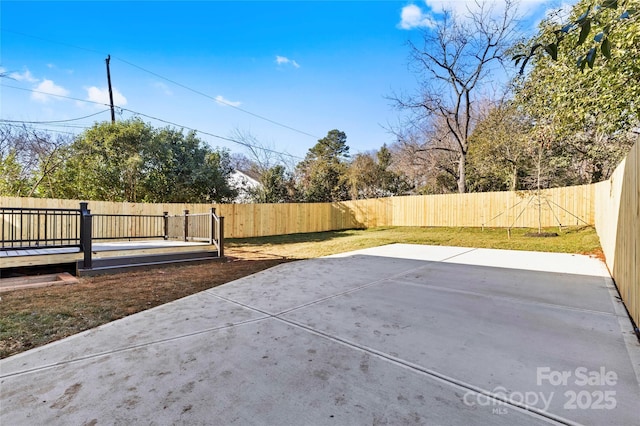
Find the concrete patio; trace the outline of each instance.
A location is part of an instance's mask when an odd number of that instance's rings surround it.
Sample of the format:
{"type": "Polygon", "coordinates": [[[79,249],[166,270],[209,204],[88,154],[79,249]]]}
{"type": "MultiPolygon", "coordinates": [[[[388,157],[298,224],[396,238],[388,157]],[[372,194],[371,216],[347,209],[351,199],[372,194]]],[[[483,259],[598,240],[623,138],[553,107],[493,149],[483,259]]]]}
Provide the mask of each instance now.
{"type": "Polygon", "coordinates": [[[581,424],[640,425],[640,346],[604,265],[599,260],[578,255],[396,244],[329,257],[286,264],[0,361],[0,425],[61,424],[139,424],[374,425],[391,424],[478,425],[581,424]]]}

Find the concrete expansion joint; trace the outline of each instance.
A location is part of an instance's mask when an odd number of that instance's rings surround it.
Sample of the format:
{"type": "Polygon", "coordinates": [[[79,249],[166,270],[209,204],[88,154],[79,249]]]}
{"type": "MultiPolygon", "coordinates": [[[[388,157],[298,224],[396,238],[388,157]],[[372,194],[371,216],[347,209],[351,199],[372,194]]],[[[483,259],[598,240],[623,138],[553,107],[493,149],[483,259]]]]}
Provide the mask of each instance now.
{"type": "Polygon", "coordinates": [[[274,316],[273,318],[287,324],[304,330],[313,334],[331,341],[368,354],[377,358],[413,372],[430,378],[443,384],[457,388],[461,390],[468,391],[483,395],[501,403],[508,405],[521,412],[546,421],[552,424],[575,426],[580,426],[580,424],[560,416],[518,402],[471,384],[421,366],[386,353],[345,339],[334,336],[293,320],[274,316]]]}
{"type": "MultiPolygon", "coordinates": [[[[403,282],[404,285],[414,285],[438,291],[461,294],[485,298],[493,300],[502,300],[515,303],[532,306],[541,306],[561,310],[572,311],[605,316],[616,317],[621,316],[617,313],[614,313],[589,309],[568,306],[551,303],[526,300],[515,297],[492,295],[484,293],[441,286],[430,284],[418,284],[410,282],[403,282]]],[[[622,315],[626,318],[628,316],[622,315]]]]}
{"type": "Polygon", "coordinates": [[[272,316],[265,313],[266,316],[247,320],[232,324],[209,328],[168,338],[155,340],[112,350],[92,354],[54,363],[43,365],[36,367],[4,374],[0,374],[0,379],[23,375],[45,370],[65,365],[73,364],[88,360],[96,359],[119,353],[130,351],[142,348],[179,340],[190,337],[222,330],[261,321],[267,319],[272,316]]]}
{"type": "Polygon", "coordinates": [[[301,309],[335,298],[362,290],[379,284],[386,281],[396,279],[423,268],[422,264],[421,266],[415,267],[389,277],[381,278],[372,282],[355,287],[345,291],[340,292],[308,302],[274,314],[250,305],[244,304],[235,300],[221,296],[215,292],[215,289],[205,290],[205,293],[226,301],[254,311],[260,313],[276,318],[282,315],[301,309]]]}
{"type": "MultiPolygon", "coordinates": [[[[278,321],[347,347],[369,354],[381,360],[424,376],[449,386],[483,395],[494,400],[507,405],[521,412],[548,422],[552,424],[575,426],[579,426],[580,424],[548,412],[513,401],[500,395],[446,375],[410,362],[381,351],[329,334],[293,320],[282,317],[282,315],[309,305],[338,296],[334,295],[276,314],[271,314],[261,309],[212,293],[215,296],[221,299],[253,311],[267,315],[271,319],[278,321]]],[[[375,284],[370,283],[340,294],[348,293],[375,284]]],[[[404,271],[401,275],[411,271],[404,271]]],[[[263,320],[268,318],[261,318],[263,320]]]]}
{"type": "MultiPolygon", "coordinates": [[[[313,409],[336,409],[330,396],[344,394],[345,386],[367,383],[353,398],[363,402],[362,410],[383,413],[387,410],[376,401],[392,398],[398,389],[398,413],[432,408],[441,413],[461,415],[450,423],[462,423],[477,416],[475,423],[536,424],[635,424],[634,405],[639,390],[631,379],[640,366],[640,347],[611,279],[599,275],[536,269],[546,259],[519,254],[502,262],[503,253],[470,248],[447,248],[441,251],[403,246],[383,249],[381,253],[369,251],[355,264],[319,261],[306,271],[304,265],[288,266],[277,273],[203,291],[205,295],[182,301],[131,321],[115,322],[115,329],[81,336],[81,344],[67,340],[63,346],[3,363],[7,370],[0,380],[5,385],[29,381],[34,376],[58,376],[72,371],[79,376],[84,368],[139,369],[140,362],[174,365],[194,377],[201,371],[221,390],[235,396],[221,407],[227,417],[246,414],[251,407],[236,402],[282,394],[290,409],[270,414],[281,415],[279,424],[311,412],[306,402],[317,397],[307,390],[317,388],[321,379],[328,404],[313,409]],[[512,397],[533,385],[525,369],[536,367],[564,374],[564,367],[602,365],[622,378],[616,388],[619,410],[611,413],[569,411],[549,399],[542,405],[525,398],[512,397]],[[566,278],[567,287],[553,296],[558,279],[538,272],[572,275],[566,278]],[[535,323],[537,318],[563,321],[561,330],[535,323]],[[204,354],[199,363],[188,366],[174,364],[200,352],[204,354]],[[531,330],[549,343],[538,351],[539,339],[521,340],[531,330]],[[225,358],[225,368],[213,371],[208,359],[225,358]],[[243,374],[218,382],[218,373],[232,373],[241,368],[243,374]],[[251,350],[249,359],[242,358],[249,347],[265,348],[269,356],[251,350]],[[505,265],[533,273],[513,276],[505,265]],[[484,406],[467,402],[467,397],[487,403],[487,409],[467,408],[484,406]],[[464,348],[477,350],[450,356],[462,343],[464,348]],[[406,399],[406,390],[415,391],[416,402],[406,399]],[[492,416],[513,411],[514,421],[503,417],[492,416]],[[289,395],[294,386],[301,399],[293,400],[289,395]],[[603,337],[603,344],[592,342],[596,332],[603,337]],[[382,327],[392,327],[391,334],[376,333],[382,327]],[[185,319],[199,311],[198,323],[185,319]],[[307,356],[324,364],[307,364],[307,356]],[[257,387],[246,388],[247,376],[257,387]],[[476,306],[488,315],[477,316],[476,306]],[[502,328],[494,335],[497,320],[502,328]],[[477,363],[468,363],[470,353],[477,363]],[[495,412],[493,406],[507,407],[495,412]],[[455,282],[462,273],[467,278],[455,282]],[[24,371],[8,374],[9,369],[24,371]],[[109,347],[99,344],[111,340],[109,347]],[[442,262],[437,268],[430,262],[442,262]]],[[[214,392],[205,382],[196,394],[185,394],[185,407],[197,398],[212,400],[214,392]]],[[[176,382],[163,375],[149,383],[146,370],[135,372],[135,379],[159,386],[171,386],[176,382]]],[[[537,394],[561,396],[563,390],[549,380],[537,394]]],[[[208,415],[208,406],[203,408],[193,415],[208,415]]],[[[567,256],[560,256],[551,266],[564,262],[567,256]]],[[[174,415],[179,415],[183,406],[175,405],[174,415]]],[[[85,395],[89,404],[99,396],[85,395]]]]}
{"type": "Polygon", "coordinates": [[[460,256],[470,253],[479,249],[475,248],[472,248],[468,250],[460,253],[438,260],[440,262],[444,262],[460,256]]]}
{"type": "Polygon", "coordinates": [[[392,275],[392,276],[379,279],[363,285],[355,287],[351,289],[324,297],[277,313],[275,316],[283,315],[288,313],[314,305],[329,300],[348,294],[352,293],[371,287],[375,286],[387,281],[392,280],[398,279],[407,274],[409,274],[419,270],[423,268],[423,265],[417,267],[409,269],[400,273],[392,275]]]}

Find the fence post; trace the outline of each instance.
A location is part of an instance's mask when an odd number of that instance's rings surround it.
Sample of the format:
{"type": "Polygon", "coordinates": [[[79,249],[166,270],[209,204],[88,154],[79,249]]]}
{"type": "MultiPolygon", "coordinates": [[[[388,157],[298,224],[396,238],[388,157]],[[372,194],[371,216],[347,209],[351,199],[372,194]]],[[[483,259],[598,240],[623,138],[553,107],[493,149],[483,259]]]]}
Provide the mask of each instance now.
{"type": "Polygon", "coordinates": [[[183,233],[185,242],[188,241],[188,220],[189,210],[185,209],[184,212],[184,231],[183,233]]]}
{"type": "MultiPolygon", "coordinates": [[[[40,245],[41,237],[41,225],[40,220],[41,216],[39,211],[37,214],[37,219],[36,223],[37,229],[37,240],[36,245],[38,246],[40,245]]],[[[46,211],[45,214],[45,218],[44,222],[45,228],[45,239],[46,237],[47,236],[46,229],[46,224],[47,220],[46,211]]],[[[45,240],[44,244],[46,247],[46,240],[45,240]]]]}
{"type": "Polygon", "coordinates": [[[87,202],[80,202],[80,241],[81,249],[84,254],[84,261],[83,265],[85,269],[92,269],[92,216],[87,202]]]}
{"type": "Polygon", "coordinates": [[[168,240],[169,236],[168,235],[169,224],[168,223],[168,212],[163,212],[163,224],[164,232],[163,230],[164,236],[164,240],[168,240]]]}
{"type": "Polygon", "coordinates": [[[219,251],[218,256],[220,257],[224,257],[224,217],[219,217],[218,225],[219,224],[218,234],[219,242],[218,240],[219,247],[219,251]]]}
{"type": "Polygon", "coordinates": [[[213,245],[215,241],[215,230],[216,222],[215,213],[216,209],[211,207],[210,212],[210,233],[209,244],[213,245]]]}

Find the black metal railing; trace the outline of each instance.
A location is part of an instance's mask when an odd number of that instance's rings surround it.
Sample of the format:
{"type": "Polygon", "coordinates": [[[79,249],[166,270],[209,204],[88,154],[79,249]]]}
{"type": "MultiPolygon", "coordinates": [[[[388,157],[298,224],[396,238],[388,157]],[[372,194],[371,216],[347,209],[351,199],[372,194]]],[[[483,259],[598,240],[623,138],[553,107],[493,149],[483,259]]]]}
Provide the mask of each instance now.
{"type": "Polygon", "coordinates": [[[223,258],[224,218],[216,215],[213,208],[207,213],[190,213],[186,210],[180,215],[169,215],[166,211],[162,215],[108,214],[92,214],[86,202],[82,202],[79,209],[21,208],[0,207],[0,250],[11,250],[42,248],[77,247],[84,253],[84,268],[91,268],[92,244],[93,240],[178,239],[185,241],[204,241],[216,246],[219,256],[223,258]]]}
{"type": "Polygon", "coordinates": [[[80,233],[81,213],[80,209],[32,208],[22,208],[0,207],[0,249],[11,249],[16,250],[40,248],[80,247],[80,233]]]}
{"type": "Polygon", "coordinates": [[[93,214],[92,235],[92,240],[130,240],[134,239],[167,238],[165,222],[167,219],[167,215],[145,215],[123,214],[93,214]]]}
{"type": "Polygon", "coordinates": [[[209,212],[205,213],[190,213],[189,210],[184,210],[182,215],[169,215],[165,212],[165,231],[166,239],[179,239],[185,241],[197,241],[208,242],[216,247],[219,253],[220,257],[223,257],[224,223],[224,217],[217,216],[215,208],[211,208],[209,212]]]}

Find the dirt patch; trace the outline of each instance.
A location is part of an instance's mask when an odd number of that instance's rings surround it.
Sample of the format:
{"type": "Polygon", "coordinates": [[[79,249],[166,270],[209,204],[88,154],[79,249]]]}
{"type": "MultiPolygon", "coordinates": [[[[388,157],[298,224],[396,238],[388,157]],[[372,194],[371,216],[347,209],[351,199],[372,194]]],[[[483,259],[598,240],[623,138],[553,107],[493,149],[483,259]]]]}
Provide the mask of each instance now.
{"type": "Polygon", "coordinates": [[[211,288],[289,261],[281,257],[247,250],[237,251],[226,249],[227,260],[223,262],[213,262],[202,265],[180,266],[93,277],[81,278],[77,284],[71,285],[10,291],[3,293],[0,299],[0,358],[16,354],[132,314],[211,288]]]}
{"type": "Polygon", "coordinates": [[[558,237],[559,235],[558,233],[552,232],[537,232],[533,233],[529,233],[523,234],[527,237],[547,238],[552,237],[558,237]]]}
{"type": "Polygon", "coordinates": [[[54,285],[64,285],[75,284],[79,281],[77,278],[66,272],[58,274],[53,274],[30,276],[11,278],[4,278],[0,280],[0,292],[4,292],[32,288],[53,286],[54,285]]]}
{"type": "Polygon", "coordinates": [[[606,258],[602,249],[598,248],[593,250],[579,253],[580,254],[585,255],[599,259],[601,261],[606,264],[606,258]]]}

